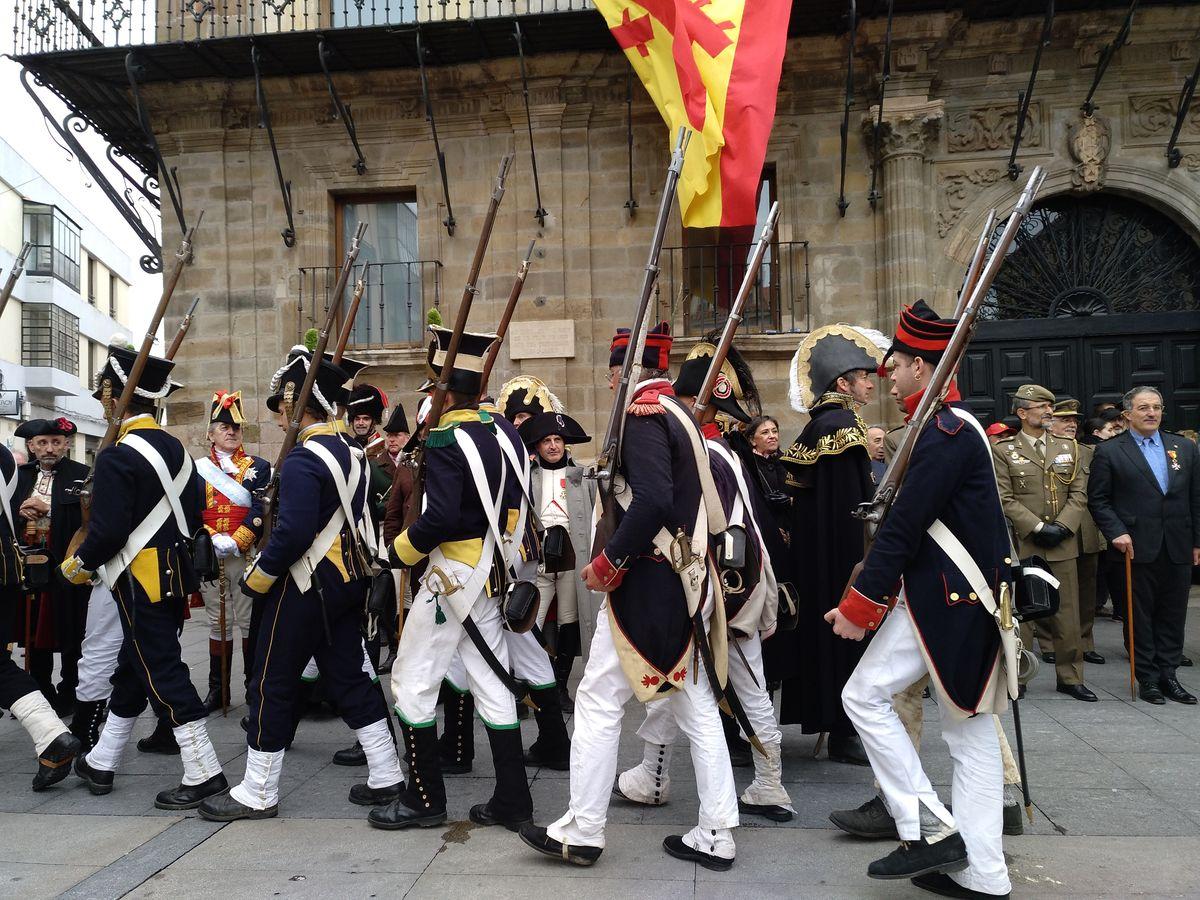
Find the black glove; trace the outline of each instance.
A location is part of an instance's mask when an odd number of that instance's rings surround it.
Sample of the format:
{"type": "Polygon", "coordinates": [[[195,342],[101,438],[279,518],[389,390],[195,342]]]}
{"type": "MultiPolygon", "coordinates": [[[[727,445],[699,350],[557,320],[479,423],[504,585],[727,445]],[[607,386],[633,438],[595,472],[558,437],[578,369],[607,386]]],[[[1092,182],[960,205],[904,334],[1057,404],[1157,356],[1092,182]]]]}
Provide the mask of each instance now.
{"type": "Polygon", "coordinates": [[[1051,548],[1056,547],[1072,535],[1071,531],[1063,525],[1057,522],[1047,523],[1038,531],[1032,535],[1033,542],[1038,546],[1044,548],[1051,548]]]}

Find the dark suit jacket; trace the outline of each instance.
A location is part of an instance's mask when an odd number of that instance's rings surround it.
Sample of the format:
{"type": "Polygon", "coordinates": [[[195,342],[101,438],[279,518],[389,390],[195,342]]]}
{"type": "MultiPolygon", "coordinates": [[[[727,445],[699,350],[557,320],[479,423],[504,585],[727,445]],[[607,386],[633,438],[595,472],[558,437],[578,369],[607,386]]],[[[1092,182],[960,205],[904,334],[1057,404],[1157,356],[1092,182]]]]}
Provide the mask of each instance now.
{"type": "MultiPolygon", "coordinates": [[[[87,477],[90,471],[88,466],[65,457],[55,466],[55,475],[51,490],[51,526],[49,536],[49,548],[58,563],[67,557],[66,551],[70,541],[82,523],[82,514],[79,494],[71,490],[87,477]]],[[[30,497],[39,471],[39,465],[35,460],[19,466],[17,487],[13,499],[13,514],[22,532],[26,521],[16,514],[22,502],[30,497]]]]}
{"type": "Polygon", "coordinates": [[[1162,430],[1160,436],[1168,456],[1168,491],[1163,493],[1131,432],[1127,431],[1096,446],[1088,489],[1088,507],[1108,542],[1123,534],[1129,534],[1133,541],[1135,562],[1151,563],[1165,550],[1171,563],[1191,565],[1193,547],[1200,547],[1200,461],[1195,443],[1181,436],[1162,430]]]}

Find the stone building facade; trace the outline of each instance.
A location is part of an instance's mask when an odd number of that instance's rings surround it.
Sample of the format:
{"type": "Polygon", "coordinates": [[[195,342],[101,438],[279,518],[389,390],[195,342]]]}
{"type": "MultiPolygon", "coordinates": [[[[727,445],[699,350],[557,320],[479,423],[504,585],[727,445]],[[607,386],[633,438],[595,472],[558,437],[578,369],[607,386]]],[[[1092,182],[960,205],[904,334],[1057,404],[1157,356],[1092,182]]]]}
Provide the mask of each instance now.
{"type": "MultiPolygon", "coordinates": [[[[640,85],[631,92],[634,215],[628,210],[627,64],[615,45],[611,50],[542,52],[527,57],[530,113],[545,224],[538,223],[518,60],[514,57],[429,68],[428,75],[457,227],[447,235],[441,182],[415,67],[334,72],[340,94],[351,107],[367,170],[359,175],[343,124],[333,119],[323,76],[264,77],[283,176],[290,181],[296,240],[291,248],[279,237],[286,219],[266,132],[260,126],[253,79],[202,78],[147,84],[142,92],[167,165],[176,168],[189,214],[206,213],[194,257],[178,293],[205,297],[177,370],[189,388],[173,397],[171,416],[200,439],[209,390],[230,385],[243,390],[262,427],[248,437],[268,453],[278,438],[263,404],[268,379],[313,316],[300,306],[302,269],[337,265],[345,201],[378,195],[410,197],[416,208],[417,259],[439,262],[436,304],[452,320],[501,154],[516,155],[472,310],[472,328],[493,328],[528,240],[538,238],[536,255],[516,321],[573,323],[574,341],[563,341],[562,355],[514,360],[503,351],[492,385],[519,371],[540,375],[592,433],[602,430],[610,399],[603,376],[610,334],[632,316],[669,151],[667,130],[640,85]]],[[[785,433],[796,433],[803,419],[787,407],[788,364],[804,330],[840,320],[889,330],[900,306],[923,296],[948,313],[990,208],[1007,214],[1026,178],[1006,174],[1016,129],[1018,92],[1025,90],[1042,25],[1041,17],[977,21],[957,11],[896,15],[878,158],[878,203],[868,203],[885,19],[865,19],[856,30],[854,94],[845,176],[846,215],[839,214],[840,137],[846,77],[847,34],[789,38],[767,161],[781,212],[778,238],[793,255],[793,276],[776,291],[782,314],[738,340],[753,362],[766,410],[780,415],[785,433]]],[[[1120,27],[1124,10],[1059,14],[1034,89],[1017,162],[1049,171],[1043,197],[1123,197],[1163,214],[1192,244],[1200,234],[1200,106],[1185,119],[1178,141],[1183,164],[1169,168],[1165,155],[1181,86],[1200,55],[1200,5],[1158,4],[1140,8],[1130,44],[1118,50],[1096,93],[1093,117],[1081,113],[1101,51],[1120,27]]],[[[425,357],[421,347],[372,345],[355,353],[375,365],[365,377],[412,408],[425,357]]],[[[891,401],[879,401],[866,412],[867,419],[896,421],[891,401]]],[[[665,244],[677,248],[686,242],[675,213],[665,244]]],[[[1070,326],[1085,340],[1094,320],[1080,318],[1070,326]]],[[[689,330],[681,309],[672,311],[677,334],[689,330]]],[[[1195,376],[1196,346],[1171,350],[1191,359],[1195,376]]],[[[660,308],[671,312],[664,276],[660,308]]],[[[436,302],[427,282],[420,302],[436,302]]],[[[680,358],[693,341],[677,341],[680,358]]]]}

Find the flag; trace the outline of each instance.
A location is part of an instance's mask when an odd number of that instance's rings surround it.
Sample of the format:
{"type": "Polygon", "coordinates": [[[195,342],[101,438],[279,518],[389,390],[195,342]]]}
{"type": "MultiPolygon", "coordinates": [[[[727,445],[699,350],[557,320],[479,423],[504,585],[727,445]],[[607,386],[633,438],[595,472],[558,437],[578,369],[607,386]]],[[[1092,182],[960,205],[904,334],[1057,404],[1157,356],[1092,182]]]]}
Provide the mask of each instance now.
{"type": "Polygon", "coordinates": [[[668,125],[669,140],[672,144],[680,125],[694,130],[677,190],[685,228],[752,226],[756,223],[756,198],[775,109],[791,5],[790,0],[594,0],[611,31],[668,125]]]}

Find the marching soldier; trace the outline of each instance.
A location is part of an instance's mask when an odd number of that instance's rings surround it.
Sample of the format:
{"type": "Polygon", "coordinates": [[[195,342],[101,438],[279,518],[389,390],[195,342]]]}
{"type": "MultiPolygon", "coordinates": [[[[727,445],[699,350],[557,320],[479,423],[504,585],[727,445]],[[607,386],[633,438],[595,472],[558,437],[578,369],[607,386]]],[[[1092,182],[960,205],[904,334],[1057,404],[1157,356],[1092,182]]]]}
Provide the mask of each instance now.
{"type": "Polygon", "coordinates": [[[196,460],[196,468],[203,482],[204,497],[203,524],[209,534],[221,574],[218,583],[202,585],[201,590],[210,626],[209,647],[210,667],[205,707],[211,713],[229,702],[235,623],[241,637],[245,684],[248,690],[254,652],[249,640],[250,598],[236,588],[263,530],[261,492],[270,481],[271,466],[266,460],[247,454],[243,447],[243,426],[245,421],[240,391],[219,390],[212,395],[207,436],[210,443],[208,454],[196,460]],[[222,604],[224,604],[224,628],[222,632],[222,604]]]}
{"type": "MultiPolygon", "coordinates": [[[[240,587],[262,606],[262,623],[256,647],[249,699],[247,763],[243,780],[227,793],[210,799],[200,806],[201,817],[216,821],[270,818],[277,814],[283,756],[295,729],[294,707],[300,679],[310,659],[315,659],[327,691],[347,725],[354,730],[369,765],[368,781],[351,787],[349,801],[364,806],[391,802],[404,786],[382,696],[364,670],[360,623],[374,538],[365,519],[365,466],[327,420],[335,415],[334,403],[348,378],[346,373],[322,358],[312,392],[302,413],[296,447],[288,454],[279,473],[278,518],[260,555],[245,572],[240,587]]],[[[309,353],[290,358],[272,379],[267,405],[285,429],[295,414],[294,404],[312,362],[309,353]]]]}
{"type": "Polygon", "coordinates": [[[384,437],[377,431],[387,408],[388,398],[381,389],[366,383],[356,383],[352,389],[345,405],[352,439],[365,453],[369,462],[369,504],[373,522],[377,525],[383,521],[386,508],[386,497],[393,481],[384,463],[387,456],[384,437]]]}
{"type": "MultiPolygon", "coordinates": [[[[746,536],[744,559],[740,568],[723,569],[724,619],[734,650],[728,654],[728,677],[766,754],[754,753],[755,778],[739,799],[739,811],[783,823],[795,817],[790,798],[781,781],[781,733],[766,686],[762,658],[763,638],[773,635],[777,620],[779,590],[759,524],[774,525],[750,488],[750,475],[719,432],[718,413],[744,424],[751,419],[739,401],[757,403],[757,391],[751,370],[733,346],[719,373],[710,401],[699,422],[708,447],[714,480],[730,530],[740,528],[746,536]]],[[[643,763],[619,775],[616,790],[626,799],[650,805],[666,803],[670,786],[668,771],[672,745],[679,731],[667,703],[649,703],[646,718],[638,733],[645,743],[643,763]]],[[[705,340],[692,349],[674,384],[674,389],[684,407],[693,408],[717,347],[705,340]]]]}
{"type": "MultiPolygon", "coordinates": [[[[17,666],[8,653],[0,655],[0,708],[8,709],[32,738],[38,758],[38,769],[32,784],[33,791],[40,791],[65,778],[70,771],[72,761],[81,750],[80,740],[70,732],[55,712],[32,676],[17,666]]],[[[20,569],[14,535],[17,530],[17,521],[12,512],[12,500],[16,490],[16,463],[9,449],[0,443],[0,647],[6,646],[12,638],[11,627],[14,620],[14,606],[21,599],[20,569]]]]}
{"type": "Polygon", "coordinates": [[[1055,396],[1044,387],[1029,383],[1017,389],[1012,407],[1022,426],[1019,433],[993,446],[996,473],[1006,517],[1012,522],[1017,535],[1020,558],[1036,554],[1046,559],[1053,575],[1059,580],[1060,611],[1048,620],[1053,656],[1046,655],[1046,633],[1038,634],[1044,657],[1056,665],[1057,691],[1084,702],[1095,702],[1098,698],[1083,682],[1084,645],[1081,635],[1078,574],[1079,534],[1086,511],[1088,474],[1078,445],[1072,440],[1059,439],[1049,432],[1055,396]]]}
{"type": "MultiPolygon", "coordinates": [[[[998,739],[991,715],[1005,708],[998,628],[981,591],[1002,591],[1011,566],[1008,533],[996,491],[988,443],[978,422],[960,405],[958,390],[951,383],[946,402],[921,431],[901,489],[858,576],[826,619],[839,637],[861,641],[870,630],[876,632],[842,693],[845,708],[864,744],[902,843],[893,853],[870,864],[867,875],[880,879],[912,879],[914,884],[937,894],[956,897],[1007,896],[1011,888],[1002,846],[1002,765],[998,739]],[[928,673],[941,710],[943,734],[953,757],[953,816],[938,798],[893,704],[893,696],[928,673]]],[[[891,394],[913,415],[957,324],[940,318],[925,303],[904,310],[889,355],[895,358],[891,394]]]]}
{"type": "MultiPolygon", "coordinates": [[[[690,410],[680,404],[666,375],[672,338],[664,325],[649,332],[642,361],[643,380],[634,387],[625,415],[623,445],[617,465],[616,496],[619,500],[616,527],[603,550],[583,570],[588,587],[609,593],[600,610],[584,676],[576,696],[571,765],[571,794],[568,812],[547,827],[525,826],[520,837],[539,853],[576,865],[593,865],[605,846],[604,829],[616,771],[622,710],[629,697],[668,704],[679,728],[689,739],[700,804],[698,825],[685,835],[669,835],[662,844],[669,855],[721,871],[732,867],[736,851],[732,830],[739,822],[733,776],[716,702],[706,673],[693,672],[693,641],[703,639],[708,626],[695,624],[692,609],[701,617],[714,613],[714,593],[706,560],[710,515],[722,516],[706,504],[702,478],[715,492],[707,453],[690,410]]],[[[614,386],[632,339],[628,329],[619,330],[610,349],[609,383],[614,386]]]]}
{"type": "MultiPolygon", "coordinates": [[[[174,362],[150,356],[147,361],[114,443],[97,455],[89,529],[77,552],[62,563],[63,576],[76,585],[98,578],[114,593],[124,639],[114,675],[108,718],[96,746],[75,761],[75,770],[94,795],[111,793],[120,759],[137,718],[150,702],[158,719],[167,719],[180,750],[184,772],[180,786],[158,793],[154,805],[161,809],[191,809],[229,787],[203,721],[207,713],[182,660],[179,639],[187,598],[198,586],[187,541],[200,527],[201,496],[193,462],[179,441],[156,424],[155,406],[179,386],[169,379],[174,362]]],[[[122,390],[137,355],[130,347],[109,345],[109,355],[94,396],[107,406],[122,390]]]]}
{"type": "MultiPolygon", "coordinates": [[[[446,798],[436,731],[436,706],[440,687],[457,656],[486,728],[495,769],[496,787],[488,802],[471,807],[470,820],[481,825],[503,825],[512,831],[532,818],[532,804],[525,772],[519,727],[500,610],[494,595],[517,562],[513,535],[522,534],[528,510],[523,498],[528,456],[510,423],[479,408],[483,360],[496,335],[463,333],[448,381],[447,409],[429,433],[424,448],[425,497],[420,515],[400,534],[388,550],[394,565],[413,566],[418,588],[404,628],[392,676],[393,697],[403,732],[409,767],[408,787],[389,807],[370,811],[369,822],[382,829],[435,826],[446,821],[446,798]]],[[[442,368],[453,332],[440,326],[430,326],[437,343],[432,366],[442,368]]]]}
{"type": "MultiPolygon", "coordinates": [[[[1078,602],[1080,617],[1080,633],[1083,649],[1083,660],[1087,663],[1099,665],[1105,664],[1105,658],[1095,650],[1094,635],[1094,622],[1099,594],[1097,585],[1101,558],[1106,547],[1106,543],[1089,510],[1084,507],[1080,528],[1076,536],[1078,543],[1078,602]]],[[[1053,415],[1050,422],[1051,431],[1058,438],[1077,442],[1081,468],[1084,475],[1089,477],[1095,451],[1094,447],[1078,442],[1082,417],[1080,401],[1073,399],[1064,399],[1055,403],[1053,415]]]]}

